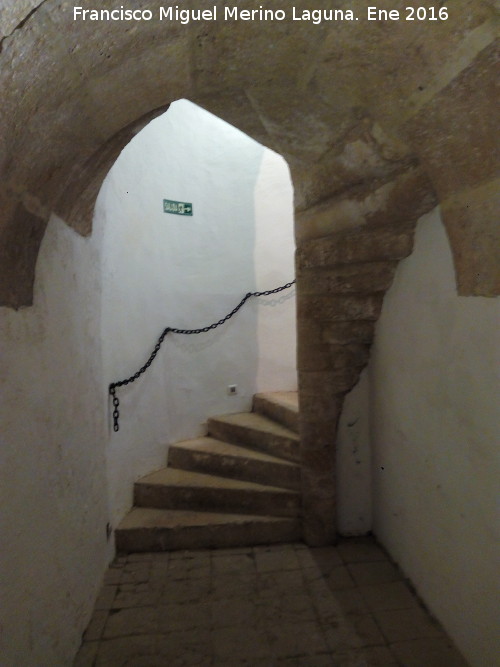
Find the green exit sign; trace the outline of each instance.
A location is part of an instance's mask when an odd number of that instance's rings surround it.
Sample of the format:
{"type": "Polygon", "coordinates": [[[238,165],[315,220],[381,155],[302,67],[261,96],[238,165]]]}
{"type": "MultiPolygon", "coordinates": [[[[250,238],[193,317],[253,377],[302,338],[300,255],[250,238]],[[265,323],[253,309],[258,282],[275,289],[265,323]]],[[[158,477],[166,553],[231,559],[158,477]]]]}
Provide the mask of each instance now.
{"type": "Polygon", "coordinates": [[[181,202],[167,199],[163,199],[163,209],[165,213],[169,213],[178,215],[189,216],[193,216],[193,207],[192,203],[181,202]]]}

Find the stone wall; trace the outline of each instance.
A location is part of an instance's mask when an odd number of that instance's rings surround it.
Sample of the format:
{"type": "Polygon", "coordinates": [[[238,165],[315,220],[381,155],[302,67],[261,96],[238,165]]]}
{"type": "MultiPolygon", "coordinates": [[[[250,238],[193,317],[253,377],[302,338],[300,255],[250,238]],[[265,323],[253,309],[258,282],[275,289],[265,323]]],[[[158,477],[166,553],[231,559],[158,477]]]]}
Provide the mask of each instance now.
{"type": "Polygon", "coordinates": [[[299,388],[301,405],[301,442],[303,455],[304,527],[306,539],[312,544],[326,543],[334,539],[336,527],[332,519],[336,514],[336,489],[332,481],[336,475],[336,454],[333,446],[345,395],[357,384],[362,369],[367,365],[376,322],[380,314],[385,292],[390,287],[398,262],[412,252],[414,226],[419,215],[432,205],[434,200],[432,189],[418,170],[413,169],[395,181],[363,194],[362,199],[356,200],[349,194],[298,217],[299,223],[305,220],[308,225],[330,230],[328,235],[317,238],[307,238],[298,245],[297,258],[299,388]],[[379,208],[372,206],[375,200],[379,208]]]}

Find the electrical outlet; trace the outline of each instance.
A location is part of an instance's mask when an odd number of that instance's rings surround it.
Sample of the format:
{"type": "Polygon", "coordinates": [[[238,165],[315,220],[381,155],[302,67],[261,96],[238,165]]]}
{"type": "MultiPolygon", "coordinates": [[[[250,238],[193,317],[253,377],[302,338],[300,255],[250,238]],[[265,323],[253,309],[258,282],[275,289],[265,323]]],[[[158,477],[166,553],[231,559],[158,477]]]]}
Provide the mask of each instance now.
{"type": "Polygon", "coordinates": [[[228,385],[227,388],[227,394],[230,395],[235,395],[238,393],[237,390],[237,385],[228,385]]]}

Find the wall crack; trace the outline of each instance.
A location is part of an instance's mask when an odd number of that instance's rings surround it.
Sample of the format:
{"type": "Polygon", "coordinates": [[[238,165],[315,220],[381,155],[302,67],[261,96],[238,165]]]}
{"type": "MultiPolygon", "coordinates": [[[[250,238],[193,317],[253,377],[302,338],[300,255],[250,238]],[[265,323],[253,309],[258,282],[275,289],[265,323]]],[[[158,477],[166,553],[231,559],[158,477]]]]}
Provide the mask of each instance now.
{"type": "Polygon", "coordinates": [[[21,30],[24,26],[29,20],[39,9],[43,5],[48,1],[46,0],[41,0],[41,2],[28,13],[9,34],[3,36],[0,40],[0,55],[3,50],[3,45],[4,41],[13,36],[17,31],[21,30]]]}

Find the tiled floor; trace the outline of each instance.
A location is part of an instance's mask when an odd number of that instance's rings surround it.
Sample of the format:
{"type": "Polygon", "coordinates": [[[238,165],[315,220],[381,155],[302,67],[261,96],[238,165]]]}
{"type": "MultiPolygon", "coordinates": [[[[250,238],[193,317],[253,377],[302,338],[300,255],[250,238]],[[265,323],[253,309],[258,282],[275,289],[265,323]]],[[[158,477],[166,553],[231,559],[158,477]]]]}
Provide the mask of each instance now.
{"type": "Polygon", "coordinates": [[[425,612],[411,593],[398,571],[373,541],[347,540],[335,547],[310,549],[301,544],[209,551],[174,552],[169,554],[134,554],[117,559],[110,567],[74,667],[98,665],[145,667],[218,666],[256,666],[353,667],[403,665],[409,667],[465,667],[465,663],[441,629],[425,612]]]}

